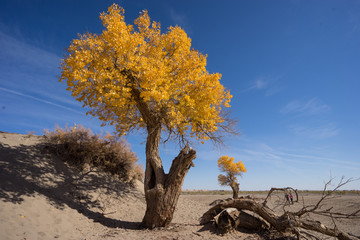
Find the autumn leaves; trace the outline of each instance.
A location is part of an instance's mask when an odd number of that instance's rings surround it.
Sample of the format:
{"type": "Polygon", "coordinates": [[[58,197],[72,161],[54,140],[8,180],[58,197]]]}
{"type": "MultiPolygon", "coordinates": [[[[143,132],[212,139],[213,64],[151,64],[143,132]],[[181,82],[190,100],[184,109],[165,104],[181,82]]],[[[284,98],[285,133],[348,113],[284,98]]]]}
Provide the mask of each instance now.
{"type": "Polygon", "coordinates": [[[100,118],[104,122],[114,125],[119,135],[123,135],[133,129],[145,128],[146,124],[136,105],[132,92],[132,88],[139,90],[141,98],[159,117],[164,129],[173,135],[184,137],[192,137],[200,141],[212,139],[212,135],[224,121],[220,113],[222,109],[230,107],[229,103],[232,97],[220,82],[221,74],[217,73],[210,74],[206,69],[206,56],[191,48],[191,40],[187,35],[184,30],[177,26],[168,28],[167,33],[161,33],[160,23],[151,21],[147,11],[143,11],[134,22],[134,26],[125,22],[124,9],[114,3],[109,9],[107,13],[102,13],[100,17],[105,28],[101,34],[85,34],[74,40],[68,49],[67,57],[61,62],[62,73],[60,79],[67,82],[68,88],[76,99],[84,103],[85,107],[90,107],[89,113],[100,118]],[[123,72],[131,73],[131,79],[128,74],[123,72]]]}
{"type": "Polygon", "coordinates": [[[168,176],[164,171],[158,148],[162,136],[168,136],[164,143],[169,139],[176,140],[188,150],[190,138],[202,142],[209,139],[219,143],[225,134],[231,134],[237,132],[232,128],[234,122],[224,110],[230,107],[231,94],[220,82],[221,74],[217,73],[210,74],[206,69],[206,60],[207,56],[191,48],[191,40],[183,29],[177,26],[168,28],[167,33],[161,33],[160,23],[151,21],[147,11],[143,11],[134,22],[134,26],[125,22],[124,9],[114,3],[106,13],[102,13],[100,17],[104,25],[104,29],[101,34],[84,34],[73,40],[61,65],[61,71],[60,81],[67,83],[68,89],[76,99],[89,109],[87,113],[99,118],[103,125],[108,124],[113,125],[116,129],[117,135],[122,136],[134,130],[144,129],[147,134],[146,152],[145,191],[147,209],[142,223],[144,227],[153,228],[170,224],[186,173],[193,164],[196,154],[195,150],[183,151],[174,159],[168,176]]]}
{"type": "Polygon", "coordinates": [[[242,161],[236,162],[234,162],[234,157],[225,156],[221,156],[218,160],[218,166],[220,169],[220,171],[225,173],[225,175],[221,174],[218,176],[218,180],[221,186],[229,186],[232,188],[233,192],[233,197],[236,198],[238,197],[239,188],[239,184],[236,176],[242,176],[242,173],[247,172],[247,171],[242,161]]]}

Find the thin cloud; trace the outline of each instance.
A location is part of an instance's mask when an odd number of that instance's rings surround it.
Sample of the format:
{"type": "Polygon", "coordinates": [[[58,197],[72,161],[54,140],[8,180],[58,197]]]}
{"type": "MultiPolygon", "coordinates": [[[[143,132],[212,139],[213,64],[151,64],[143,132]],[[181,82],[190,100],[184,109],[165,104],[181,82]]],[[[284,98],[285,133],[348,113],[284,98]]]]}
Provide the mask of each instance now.
{"type": "Polygon", "coordinates": [[[12,65],[19,67],[19,60],[21,61],[20,63],[22,67],[24,64],[33,68],[35,67],[52,72],[57,71],[57,67],[59,66],[60,59],[57,55],[33,46],[23,41],[21,41],[0,31],[0,44],[1,48],[0,59],[1,64],[12,65]]]}
{"type": "Polygon", "coordinates": [[[280,90],[280,88],[274,84],[282,77],[258,77],[258,78],[251,82],[250,86],[241,92],[254,91],[265,91],[265,96],[271,96],[279,92],[280,90]]]}
{"type": "Polygon", "coordinates": [[[187,16],[179,13],[174,10],[175,9],[170,9],[170,17],[172,21],[175,25],[179,26],[183,29],[185,30],[188,35],[191,35],[192,32],[191,27],[188,20],[187,16]]]}
{"type": "Polygon", "coordinates": [[[317,156],[308,155],[304,154],[296,154],[284,152],[281,152],[280,155],[297,159],[307,159],[319,161],[324,161],[328,163],[338,164],[345,165],[350,168],[356,168],[360,169],[360,164],[356,162],[340,160],[332,158],[323,157],[317,156]]]}
{"type": "Polygon", "coordinates": [[[43,103],[57,107],[76,113],[83,114],[83,112],[67,107],[50,101],[39,98],[26,94],[9,89],[8,89],[1,87],[0,86],[0,90],[9,93],[14,94],[19,96],[24,97],[35,100],[39,102],[43,103]]]}
{"type": "Polygon", "coordinates": [[[255,141],[246,137],[233,143],[226,151],[218,152],[202,150],[197,150],[198,161],[209,161],[209,164],[215,164],[219,156],[224,155],[232,156],[237,160],[242,160],[248,170],[248,172],[241,181],[244,188],[255,189],[268,189],[274,186],[282,186],[285,182],[287,186],[296,186],[297,188],[308,189],[310,188],[315,189],[323,187],[315,182],[321,179],[327,179],[327,175],[328,171],[334,171],[336,175],[341,176],[348,171],[352,172],[360,170],[360,164],[357,159],[347,158],[345,154],[342,158],[335,158],[329,157],[321,151],[310,151],[299,149],[288,148],[284,151],[284,145],[280,148],[274,147],[267,143],[255,141]],[[311,178],[314,172],[316,172],[316,177],[311,178]],[[264,181],[264,179],[269,179],[272,181],[264,181]]]}
{"type": "Polygon", "coordinates": [[[302,150],[285,151],[279,150],[268,145],[264,143],[251,143],[250,145],[237,147],[236,149],[242,149],[240,150],[236,150],[233,152],[229,153],[229,155],[233,156],[237,159],[241,159],[245,162],[259,162],[268,164],[273,163],[297,166],[299,163],[303,166],[309,166],[320,165],[324,166],[329,167],[330,165],[337,168],[343,168],[360,169],[360,163],[358,162],[341,159],[330,158],[322,156],[316,155],[304,154],[302,150]]]}
{"type": "Polygon", "coordinates": [[[186,16],[178,13],[173,10],[175,9],[171,9],[170,12],[170,16],[173,22],[179,26],[185,27],[187,24],[187,20],[186,16]]]}
{"type": "Polygon", "coordinates": [[[329,106],[323,103],[319,100],[317,98],[313,98],[305,102],[297,101],[298,100],[292,101],[290,102],[281,109],[280,112],[284,114],[292,114],[309,115],[313,115],[325,113],[329,112],[331,109],[329,106]]]}
{"type": "Polygon", "coordinates": [[[314,127],[295,126],[291,126],[290,129],[297,135],[298,135],[313,139],[324,139],[333,137],[339,134],[340,130],[332,123],[330,123],[324,126],[314,127]]]}
{"type": "Polygon", "coordinates": [[[78,107],[78,104],[65,89],[65,85],[58,83],[57,76],[59,72],[60,57],[55,54],[32,45],[21,39],[8,35],[0,30],[0,72],[2,73],[0,77],[0,86],[2,90],[19,96],[30,98],[34,100],[58,107],[78,113],[74,108],[78,107]]]}
{"type": "Polygon", "coordinates": [[[257,79],[252,83],[250,87],[245,90],[245,91],[256,90],[260,90],[266,88],[269,84],[268,80],[266,80],[263,78],[259,78],[257,79]]]}

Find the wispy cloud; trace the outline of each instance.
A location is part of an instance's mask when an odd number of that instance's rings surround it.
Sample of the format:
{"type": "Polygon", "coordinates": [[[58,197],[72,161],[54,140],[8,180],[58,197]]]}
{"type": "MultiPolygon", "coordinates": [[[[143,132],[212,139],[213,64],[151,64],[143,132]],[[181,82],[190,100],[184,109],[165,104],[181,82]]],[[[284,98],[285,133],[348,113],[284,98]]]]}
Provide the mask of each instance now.
{"type": "Polygon", "coordinates": [[[31,44],[19,35],[11,36],[3,32],[0,27],[0,84],[1,126],[7,128],[11,131],[22,132],[24,127],[30,130],[40,131],[45,128],[53,127],[57,123],[62,124],[76,122],[81,122],[85,125],[91,122],[85,114],[85,111],[81,108],[81,104],[76,101],[66,89],[65,84],[60,84],[58,81],[60,57],[53,53],[31,44]]]}
{"type": "Polygon", "coordinates": [[[56,103],[43,99],[26,94],[9,89],[8,89],[1,87],[0,86],[0,91],[3,91],[8,93],[15,94],[15,95],[31,99],[35,100],[39,102],[43,103],[60,108],[76,113],[83,114],[83,112],[67,107],[60,104],[56,103]]]}
{"type": "Polygon", "coordinates": [[[39,48],[31,45],[25,42],[8,35],[0,31],[0,47],[1,45],[0,61],[3,65],[15,67],[19,69],[30,66],[32,67],[27,70],[34,70],[34,68],[40,68],[44,71],[57,72],[57,68],[59,65],[60,59],[61,58],[54,54],[39,48]]]}
{"type": "MultiPolygon", "coordinates": [[[[243,161],[248,171],[240,181],[244,189],[268,189],[275,186],[292,186],[301,189],[322,189],[322,180],[327,180],[329,172],[333,172],[337,176],[357,176],[360,169],[360,162],[352,156],[345,153],[340,154],[339,157],[335,157],[323,150],[315,150],[305,142],[295,147],[285,141],[278,146],[279,143],[272,143],[255,140],[244,136],[231,143],[228,148],[220,151],[211,151],[204,149],[197,149],[197,160],[200,164],[211,165],[215,165],[218,158],[222,155],[232,156],[237,160],[243,161]],[[201,163],[202,160],[207,163],[201,163]]],[[[196,168],[189,173],[195,175],[196,168]]]]}
{"type": "Polygon", "coordinates": [[[178,13],[173,9],[171,9],[170,12],[170,16],[172,20],[176,25],[184,27],[188,26],[187,25],[187,21],[188,23],[186,16],[178,13]]]}
{"type": "Polygon", "coordinates": [[[280,150],[282,149],[275,148],[266,143],[256,142],[248,143],[247,146],[240,146],[236,148],[229,154],[237,159],[244,160],[248,162],[260,162],[270,164],[279,163],[277,164],[292,165],[296,166],[300,165],[305,167],[317,165],[329,167],[332,166],[336,168],[351,168],[360,169],[360,162],[356,161],[352,161],[344,159],[339,159],[323,156],[321,152],[315,153],[313,152],[309,154],[309,151],[305,151],[300,149],[280,150]]]}
{"type": "Polygon", "coordinates": [[[360,27],[360,18],[357,12],[349,12],[348,20],[350,28],[350,34],[352,35],[358,32],[360,28],[359,25],[360,27]]]}
{"type": "Polygon", "coordinates": [[[295,135],[311,139],[325,139],[330,138],[336,136],[340,133],[340,129],[336,125],[328,119],[325,120],[318,117],[328,116],[327,114],[331,111],[331,107],[321,101],[317,98],[312,98],[312,99],[305,101],[294,100],[285,105],[280,111],[282,114],[286,114],[291,116],[295,116],[297,119],[301,119],[303,121],[301,123],[297,123],[291,124],[288,127],[292,133],[296,134],[295,135]]]}
{"type": "Polygon", "coordinates": [[[296,125],[294,126],[290,126],[290,128],[295,134],[306,137],[314,139],[322,139],[334,137],[340,133],[340,129],[336,127],[334,123],[330,123],[324,126],[314,127],[308,127],[296,125]]]}
{"type": "Polygon", "coordinates": [[[266,88],[269,84],[269,81],[263,78],[259,78],[257,79],[253,82],[251,87],[247,90],[251,90],[253,89],[258,90],[266,88]]]}
{"type": "Polygon", "coordinates": [[[32,45],[23,40],[21,37],[17,38],[9,35],[0,30],[0,86],[1,90],[18,96],[30,98],[37,101],[72,111],[79,106],[65,89],[65,85],[58,83],[58,77],[59,73],[60,57],[55,54],[32,45]]]}
{"type": "Polygon", "coordinates": [[[253,91],[265,91],[265,96],[271,96],[275,94],[280,91],[280,88],[276,85],[274,84],[282,77],[268,77],[270,76],[264,77],[262,76],[255,79],[255,80],[251,82],[249,87],[242,91],[242,92],[253,91]]]}
{"type": "Polygon", "coordinates": [[[178,13],[174,9],[170,9],[170,17],[173,23],[172,25],[174,24],[181,27],[181,28],[185,30],[188,35],[191,35],[192,33],[191,24],[190,26],[188,18],[186,15],[178,13]]]}
{"type": "Polygon", "coordinates": [[[330,111],[331,109],[329,106],[323,103],[318,99],[317,98],[313,98],[307,101],[297,101],[299,100],[292,101],[285,105],[280,111],[281,113],[288,114],[289,114],[312,115],[326,113],[330,111]]]}

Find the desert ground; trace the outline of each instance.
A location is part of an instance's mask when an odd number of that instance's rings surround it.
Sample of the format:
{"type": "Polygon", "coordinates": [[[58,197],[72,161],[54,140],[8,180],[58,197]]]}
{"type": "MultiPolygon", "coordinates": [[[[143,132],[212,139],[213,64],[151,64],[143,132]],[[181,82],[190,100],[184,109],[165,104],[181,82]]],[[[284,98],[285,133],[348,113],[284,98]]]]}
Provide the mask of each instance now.
{"type": "MultiPolygon", "coordinates": [[[[62,161],[44,151],[41,136],[0,133],[0,240],[61,239],[93,240],[102,239],[246,239],[263,239],[258,234],[246,232],[232,232],[225,235],[220,235],[209,226],[203,226],[199,224],[199,218],[210,208],[209,204],[216,200],[229,198],[231,195],[181,195],[178,204],[172,223],[169,227],[151,230],[138,229],[145,211],[145,203],[142,183],[139,182],[132,187],[123,183],[108,175],[94,171],[80,173],[69,167],[62,161]]],[[[324,207],[333,207],[336,211],[348,213],[360,208],[360,195],[338,195],[327,202],[324,207]]],[[[356,236],[360,236],[360,220],[336,220],[337,227],[356,236]]],[[[273,196],[269,204],[277,211],[283,211],[279,205],[284,200],[282,195],[273,196]]],[[[307,204],[315,203],[320,198],[319,194],[309,193],[301,196],[307,204]]],[[[321,217],[316,219],[333,227],[333,221],[321,217]]],[[[301,207],[302,203],[289,206],[288,210],[295,210],[301,207]]],[[[265,198],[265,194],[253,195],[258,198],[265,198]]]]}

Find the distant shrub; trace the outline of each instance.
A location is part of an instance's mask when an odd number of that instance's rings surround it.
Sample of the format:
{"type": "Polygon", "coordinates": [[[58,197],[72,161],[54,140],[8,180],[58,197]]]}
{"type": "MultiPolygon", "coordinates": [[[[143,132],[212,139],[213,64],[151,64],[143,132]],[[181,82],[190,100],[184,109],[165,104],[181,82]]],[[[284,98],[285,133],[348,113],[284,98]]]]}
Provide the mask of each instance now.
{"type": "Polygon", "coordinates": [[[107,135],[103,136],[98,134],[94,134],[91,130],[80,125],[76,125],[71,127],[60,128],[58,125],[54,131],[45,130],[45,134],[48,150],[53,153],[59,156],[66,162],[83,170],[88,167],[100,169],[115,175],[120,179],[127,182],[132,182],[137,179],[142,181],[144,173],[142,165],[137,164],[138,159],[135,153],[131,151],[129,145],[125,139],[117,137],[108,133],[107,135]]]}

